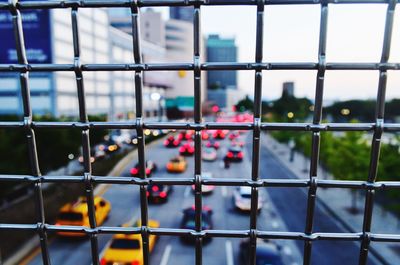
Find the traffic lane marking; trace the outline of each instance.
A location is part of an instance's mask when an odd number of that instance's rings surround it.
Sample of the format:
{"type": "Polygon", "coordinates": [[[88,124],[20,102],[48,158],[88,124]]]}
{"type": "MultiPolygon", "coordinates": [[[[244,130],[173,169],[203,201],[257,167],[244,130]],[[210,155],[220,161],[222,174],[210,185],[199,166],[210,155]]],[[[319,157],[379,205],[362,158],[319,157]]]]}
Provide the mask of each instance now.
{"type": "Polygon", "coordinates": [[[234,265],[233,252],[232,242],[230,240],[226,240],[225,244],[226,252],[226,264],[229,265],[234,265]]]}
{"type": "Polygon", "coordinates": [[[172,248],[173,247],[169,244],[168,244],[165,249],[161,260],[160,265],[167,265],[168,263],[168,262],[172,248]]]}

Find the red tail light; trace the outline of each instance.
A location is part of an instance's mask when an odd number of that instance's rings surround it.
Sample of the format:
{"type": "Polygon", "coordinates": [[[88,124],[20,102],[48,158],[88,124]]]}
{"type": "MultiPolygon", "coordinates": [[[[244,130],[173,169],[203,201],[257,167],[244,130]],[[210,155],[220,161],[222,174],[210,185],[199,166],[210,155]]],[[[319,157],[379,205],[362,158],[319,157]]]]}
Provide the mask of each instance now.
{"type": "Polygon", "coordinates": [[[150,194],[149,191],[146,191],[146,195],[148,198],[150,194]]]}
{"type": "Polygon", "coordinates": [[[159,195],[161,198],[165,198],[167,196],[166,192],[163,191],[159,193],[159,195]]]}
{"type": "Polygon", "coordinates": [[[237,155],[238,158],[243,158],[243,153],[241,152],[240,151],[237,155]]]}
{"type": "Polygon", "coordinates": [[[152,191],[156,192],[159,191],[159,187],[157,186],[153,186],[152,189],[152,191]]]}
{"type": "Polygon", "coordinates": [[[131,265],[140,265],[140,262],[136,260],[134,261],[133,261],[131,265]]]}
{"type": "Polygon", "coordinates": [[[228,158],[233,158],[233,156],[234,156],[232,152],[228,152],[227,155],[228,158]]]}
{"type": "Polygon", "coordinates": [[[176,139],[173,143],[176,147],[179,143],[176,139]]]}
{"type": "Polygon", "coordinates": [[[134,175],[138,174],[138,172],[139,172],[137,168],[132,168],[130,172],[133,176],[134,175]]]}
{"type": "Polygon", "coordinates": [[[107,260],[104,258],[102,258],[100,262],[100,265],[106,265],[107,264],[107,260]]]}
{"type": "Polygon", "coordinates": [[[189,148],[188,152],[189,150],[189,153],[193,153],[194,152],[194,148],[190,147],[192,148],[189,148]]]}
{"type": "Polygon", "coordinates": [[[185,148],[184,147],[180,147],[179,152],[185,152],[185,148]]]}
{"type": "Polygon", "coordinates": [[[146,174],[146,175],[150,175],[151,171],[150,169],[146,168],[146,172],[145,170],[146,174]]]}

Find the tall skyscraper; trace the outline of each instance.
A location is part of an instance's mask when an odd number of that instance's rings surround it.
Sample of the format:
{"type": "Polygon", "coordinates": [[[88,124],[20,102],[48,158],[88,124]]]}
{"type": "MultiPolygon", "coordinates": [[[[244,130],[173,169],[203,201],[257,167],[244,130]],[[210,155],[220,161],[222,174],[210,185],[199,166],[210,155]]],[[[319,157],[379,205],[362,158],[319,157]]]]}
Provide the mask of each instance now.
{"type": "MultiPolygon", "coordinates": [[[[222,38],[218,35],[209,35],[206,46],[207,48],[207,62],[237,62],[237,48],[234,38],[222,38]]],[[[220,88],[224,89],[229,88],[237,88],[237,71],[208,71],[208,85],[207,83],[209,89],[216,89],[220,88]]]]}
{"type": "Polygon", "coordinates": [[[193,7],[170,7],[170,17],[171,19],[182,20],[192,23],[193,21],[193,7]]]}

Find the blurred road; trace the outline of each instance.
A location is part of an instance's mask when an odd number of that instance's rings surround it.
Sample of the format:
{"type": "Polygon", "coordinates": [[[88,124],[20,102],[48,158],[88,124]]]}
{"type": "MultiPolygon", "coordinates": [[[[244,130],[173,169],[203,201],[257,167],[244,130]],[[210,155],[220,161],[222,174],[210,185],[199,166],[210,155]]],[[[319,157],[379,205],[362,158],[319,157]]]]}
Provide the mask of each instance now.
{"type": "MultiPolygon", "coordinates": [[[[258,229],[277,231],[305,231],[306,190],[298,188],[294,189],[270,188],[259,191],[265,202],[258,219],[258,229]]],[[[235,210],[232,201],[232,187],[217,187],[212,194],[203,196],[203,204],[210,206],[213,210],[214,229],[249,229],[249,215],[235,210]]],[[[123,185],[112,185],[103,195],[111,202],[112,206],[110,217],[104,225],[109,226],[114,226],[122,224],[133,218],[138,218],[140,214],[139,191],[138,187],[123,185]]],[[[167,203],[158,205],[149,204],[149,218],[158,220],[162,228],[179,228],[182,215],[182,209],[194,205],[194,197],[190,187],[176,186],[167,203]]],[[[183,245],[178,237],[162,236],[158,241],[150,257],[151,265],[179,265],[194,264],[194,245],[183,245]]],[[[73,265],[80,264],[91,264],[90,245],[88,239],[76,240],[56,237],[50,244],[50,257],[53,264],[73,265]]],[[[337,242],[327,241],[314,243],[313,252],[313,264],[350,264],[357,264],[358,258],[359,244],[351,242],[337,242]]],[[[222,146],[218,151],[218,160],[214,162],[203,162],[202,170],[213,172],[213,177],[222,178],[229,177],[250,178],[251,170],[251,137],[250,133],[240,136],[246,142],[244,162],[238,163],[233,163],[229,169],[222,168],[221,162],[229,143],[228,139],[221,141],[222,146]]],[[[203,264],[212,265],[239,265],[238,256],[240,239],[228,238],[214,238],[211,243],[207,244],[203,247],[203,264]]],[[[284,166],[264,147],[261,152],[260,167],[261,176],[268,178],[295,178],[284,166]]],[[[159,177],[172,176],[166,172],[165,165],[170,158],[178,153],[178,149],[167,149],[159,142],[146,149],[146,159],[154,160],[159,168],[155,175],[159,177]]],[[[275,242],[280,245],[283,259],[286,265],[302,264],[301,255],[303,248],[303,241],[294,242],[285,240],[275,242]]],[[[328,232],[346,232],[332,220],[329,215],[317,206],[315,213],[315,231],[328,232]]],[[[194,161],[193,157],[188,157],[189,167],[185,173],[173,175],[179,178],[192,176],[194,161]]],[[[99,235],[99,249],[102,250],[112,235],[99,235]]],[[[40,253],[31,260],[28,264],[42,264],[40,253]]],[[[129,169],[138,161],[134,161],[124,170],[123,175],[129,176],[129,169]]],[[[371,261],[367,264],[378,264],[371,261]]]]}

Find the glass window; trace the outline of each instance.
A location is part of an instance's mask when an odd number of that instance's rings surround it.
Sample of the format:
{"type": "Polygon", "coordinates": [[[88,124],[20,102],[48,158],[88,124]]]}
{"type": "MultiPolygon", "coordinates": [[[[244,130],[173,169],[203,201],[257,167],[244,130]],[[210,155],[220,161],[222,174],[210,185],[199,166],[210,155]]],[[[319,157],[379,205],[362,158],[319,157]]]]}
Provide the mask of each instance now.
{"type": "Polygon", "coordinates": [[[0,96],[0,110],[5,111],[5,110],[9,111],[17,111],[19,108],[19,98],[15,96],[0,96]]]}
{"type": "Polygon", "coordinates": [[[119,249],[139,249],[140,247],[140,241],[136,239],[114,239],[111,244],[110,248],[119,249]]]}
{"type": "Polygon", "coordinates": [[[70,221],[80,221],[84,218],[83,217],[82,213],[72,212],[61,212],[58,217],[59,220],[70,221]]]}

